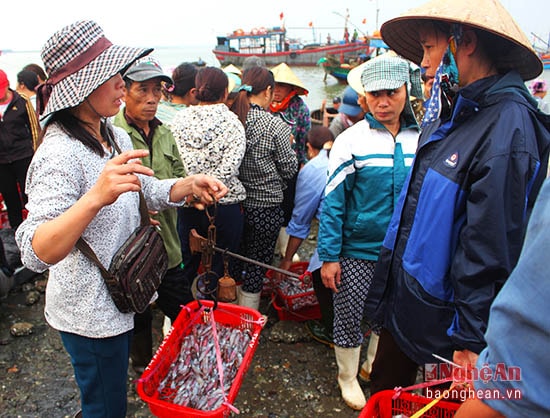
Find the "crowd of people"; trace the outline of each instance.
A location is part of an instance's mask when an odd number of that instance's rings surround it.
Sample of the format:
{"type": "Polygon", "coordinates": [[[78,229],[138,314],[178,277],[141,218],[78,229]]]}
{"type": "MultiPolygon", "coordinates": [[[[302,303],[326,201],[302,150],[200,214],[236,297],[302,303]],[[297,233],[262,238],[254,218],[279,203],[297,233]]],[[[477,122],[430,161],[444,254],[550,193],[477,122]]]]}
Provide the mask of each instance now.
{"type": "Polygon", "coordinates": [[[516,342],[522,338],[543,346],[549,334],[543,259],[549,245],[547,176],[550,145],[550,118],[544,98],[547,88],[540,59],[509,13],[497,1],[479,0],[476,10],[465,9],[464,1],[434,0],[383,23],[380,34],[392,50],[353,68],[331,126],[312,126],[310,112],[302,96],[309,91],[286,63],[268,69],[259,57],[248,60],[242,69],[180,64],[168,76],[148,49],[113,45],[94,21],[78,21],[59,30],[42,46],[44,69],[32,63],[17,73],[17,89],[11,89],[6,73],[0,69],[0,188],[25,266],[39,272],[49,270],[45,309],[46,321],[59,332],[73,365],[84,417],[125,417],[126,385],[129,364],[140,374],[153,356],[151,307],[141,314],[121,313],[113,303],[98,268],[74,244],[82,236],[105,265],[140,222],[138,190],[142,191],[150,211],[150,222],[158,226],[170,261],[155,302],[170,322],[175,320],[182,306],[197,298],[215,298],[217,279],[229,272],[239,283],[236,303],[259,310],[266,268],[280,252],[280,268],[289,269],[315,218],[319,225],[316,249],[308,264],[322,317],[305,325],[314,338],[333,347],[342,399],[351,409],[362,410],[368,401],[358,378],[370,381],[370,394],[415,384],[421,366],[434,362],[434,354],[466,368],[521,366],[523,381],[470,381],[475,388],[521,389],[522,400],[468,399],[456,416],[516,416],[526,410],[530,416],[545,416],[550,406],[539,389],[547,387],[549,362],[538,348],[531,354],[516,342]],[[206,237],[214,225],[217,245],[260,263],[245,263],[216,253],[207,267],[189,246],[191,229],[206,237]],[[365,339],[369,339],[368,355],[360,353],[365,339]]]}

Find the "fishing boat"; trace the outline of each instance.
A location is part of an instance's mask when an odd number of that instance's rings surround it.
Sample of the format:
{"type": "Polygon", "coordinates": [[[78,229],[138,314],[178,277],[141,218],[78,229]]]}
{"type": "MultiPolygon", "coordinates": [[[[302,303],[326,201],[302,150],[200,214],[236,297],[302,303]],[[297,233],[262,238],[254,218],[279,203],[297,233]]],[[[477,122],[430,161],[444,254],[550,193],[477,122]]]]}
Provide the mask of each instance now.
{"type": "Polygon", "coordinates": [[[538,53],[543,65],[544,70],[550,69],[550,32],[548,35],[548,41],[545,40],[540,36],[532,32],[531,33],[533,36],[533,41],[532,45],[534,50],[538,53]]]}
{"type": "Polygon", "coordinates": [[[351,69],[373,57],[388,51],[390,49],[382,39],[378,31],[373,36],[367,37],[368,53],[362,53],[346,61],[341,57],[332,55],[328,55],[320,59],[317,63],[325,70],[324,79],[325,81],[329,74],[336,79],[339,83],[347,84],[347,75],[351,69]]]}
{"type": "Polygon", "coordinates": [[[323,44],[319,43],[303,44],[298,40],[288,38],[285,26],[269,28],[255,28],[248,32],[238,29],[227,35],[217,37],[217,44],[213,51],[214,54],[222,66],[232,64],[236,66],[241,66],[246,58],[254,56],[261,57],[267,66],[274,66],[283,62],[291,66],[315,66],[321,58],[330,55],[338,56],[345,61],[369,50],[368,44],[363,41],[358,40],[354,42],[350,40],[323,44]]]}

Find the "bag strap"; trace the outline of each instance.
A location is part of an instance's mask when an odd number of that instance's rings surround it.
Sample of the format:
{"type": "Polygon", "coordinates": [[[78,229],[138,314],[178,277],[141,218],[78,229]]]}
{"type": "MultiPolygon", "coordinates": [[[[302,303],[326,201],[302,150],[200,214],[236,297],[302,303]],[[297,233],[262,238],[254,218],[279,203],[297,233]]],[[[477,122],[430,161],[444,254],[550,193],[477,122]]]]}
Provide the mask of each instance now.
{"type": "MultiPolygon", "coordinates": [[[[149,215],[148,210],[144,196],[141,190],[139,190],[139,207],[141,218],[141,226],[145,226],[149,224],[149,215]]],[[[111,144],[120,155],[122,152],[120,148],[114,139],[109,132],[108,138],[111,144]]]]}
{"type": "MultiPolygon", "coordinates": [[[[75,245],[80,251],[99,267],[101,274],[109,287],[109,281],[114,281],[115,279],[111,273],[104,267],[93,250],[85,240],[80,236],[75,245]]],[[[139,226],[147,226],[149,223],[149,214],[144,196],[141,190],[139,192],[139,206],[141,221],[139,226]]],[[[109,141],[118,153],[121,154],[122,152],[119,146],[109,133],[108,136],[109,141]]]]}
{"type": "Polygon", "coordinates": [[[85,240],[80,236],[75,245],[76,249],[77,248],[99,267],[102,276],[106,282],[113,279],[112,275],[102,264],[93,250],[85,240]]]}

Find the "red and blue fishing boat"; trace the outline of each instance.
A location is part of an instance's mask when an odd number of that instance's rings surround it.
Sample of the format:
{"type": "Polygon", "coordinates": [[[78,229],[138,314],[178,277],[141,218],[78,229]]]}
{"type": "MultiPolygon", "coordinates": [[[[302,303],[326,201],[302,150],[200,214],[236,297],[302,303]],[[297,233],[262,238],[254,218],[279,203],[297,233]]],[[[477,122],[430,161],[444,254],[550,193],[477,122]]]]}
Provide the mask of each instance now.
{"type": "Polygon", "coordinates": [[[288,38],[286,29],[282,27],[275,27],[271,28],[256,28],[246,32],[241,29],[236,30],[227,35],[217,37],[217,44],[213,51],[214,54],[222,66],[232,64],[236,66],[241,66],[246,58],[254,56],[262,58],[267,66],[274,66],[283,62],[290,66],[315,66],[321,58],[330,55],[336,55],[345,60],[356,56],[362,53],[368,53],[369,49],[368,43],[362,40],[352,40],[321,44],[319,43],[303,44],[299,41],[288,38]]]}

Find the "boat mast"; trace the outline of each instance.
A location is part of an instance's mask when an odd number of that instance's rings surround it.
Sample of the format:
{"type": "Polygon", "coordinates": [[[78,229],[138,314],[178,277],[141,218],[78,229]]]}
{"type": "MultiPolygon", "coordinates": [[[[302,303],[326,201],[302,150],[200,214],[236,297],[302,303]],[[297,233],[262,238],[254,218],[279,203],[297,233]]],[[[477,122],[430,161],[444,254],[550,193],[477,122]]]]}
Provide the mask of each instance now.
{"type": "Polygon", "coordinates": [[[379,30],[379,10],[380,12],[379,6],[379,2],[380,1],[376,0],[376,21],[375,19],[376,26],[376,30],[379,30]]]}

